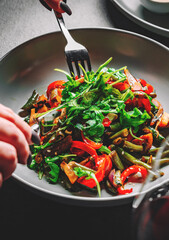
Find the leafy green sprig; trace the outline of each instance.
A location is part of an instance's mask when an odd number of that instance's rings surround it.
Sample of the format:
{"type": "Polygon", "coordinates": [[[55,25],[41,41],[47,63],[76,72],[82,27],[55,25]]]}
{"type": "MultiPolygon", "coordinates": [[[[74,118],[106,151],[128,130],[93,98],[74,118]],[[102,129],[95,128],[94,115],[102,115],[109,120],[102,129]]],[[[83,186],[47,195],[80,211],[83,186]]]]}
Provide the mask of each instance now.
{"type": "Polygon", "coordinates": [[[149,114],[145,111],[143,112],[137,108],[134,108],[133,111],[126,112],[125,107],[125,102],[129,99],[133,100],[134,95],[130,88],[126,90],[122,93],[117,89],[112,86],[116,83],[121,82],[126,80],[126,75],[122,72],[126,67],[126,66],[119,69],[107,68],[107,66],[113,58],[109,58],[105,63],[100,66],[96,72],[86,72],[84,68],[80,66],[84,74],[84,81],[85,82],[81,83],[72,78],[70,82],[70,75],[68,80],[65,84],[65,88],[62,92],[62,104],[67,103],[66,108],[67,114],[67,118],[64,123],[68,125],[72,125],[77,128],[83,131],[85,135],[96,138],[100,138],[104,133],[105,128],[102,123],[105,115],[111,112],[115,113],[119,115],[120,123],[129,128],[132,127],[137,131],[139,127],[150,118],[149,114]],[[111,84],[105,84],[110,77],[116,81],[111,84]]]}

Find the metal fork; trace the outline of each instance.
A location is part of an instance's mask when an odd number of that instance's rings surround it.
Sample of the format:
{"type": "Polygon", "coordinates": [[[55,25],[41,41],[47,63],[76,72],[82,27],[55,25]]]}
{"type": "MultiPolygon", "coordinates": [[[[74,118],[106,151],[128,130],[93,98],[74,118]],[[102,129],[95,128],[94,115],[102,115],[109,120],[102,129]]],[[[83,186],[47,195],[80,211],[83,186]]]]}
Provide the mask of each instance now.
{"type": "MultiPolygon", "coordinates": [[[[70,72],[73,77],[77,76],[80,77],[82,70],[80,69],[79,62],[85,70],[91,71],[91,64],[88,52],[86,48],[85,47],[74,40],[65,26],[64,21],[62,15],[57,13],[58,12],[54,11],[56,17],[60,28],[67,41],[67,44],[65,48],[65,54],[68,65],[70,72]],[[76,70],[76,72],[75,73],[74,66],[76,70]],[[86,67],[87,65],[87,69],[86,67]]],[[[46,116],[53,113],[54,111],[55,113],[57,109],[53,109],[55,110],[46,113],[42,116],[37,118],[37,122],[31,127],[33,131],[34,131],[38,134],[39,134],[40,128],[39,124],[42,119],[46,116]]]]}
{"type": "MultiPolygon", "coordinates": [[[[62,14],[58,14],[55,10],[54,12],[56,17],[60,28],[63,34],[67,41],[67,44],[65,48],[65,54],[67,62],[70,72],[72,76],[76,76],[80,77],[82,69],[79,67],[79,62],[85,70],[87,69],[88,67],[88,71],[91,71],[91,64],[88,52],[86,48],[85,47],[74,40],[65,26],[64,19],[63,20],[62,14]],[[76,68],[76,73],[75,71],[76,68]],[[87,68],[85,67],[87,66],[87,68]]],[[[83,72],[82,73],[83,75],[83,72]]]]}

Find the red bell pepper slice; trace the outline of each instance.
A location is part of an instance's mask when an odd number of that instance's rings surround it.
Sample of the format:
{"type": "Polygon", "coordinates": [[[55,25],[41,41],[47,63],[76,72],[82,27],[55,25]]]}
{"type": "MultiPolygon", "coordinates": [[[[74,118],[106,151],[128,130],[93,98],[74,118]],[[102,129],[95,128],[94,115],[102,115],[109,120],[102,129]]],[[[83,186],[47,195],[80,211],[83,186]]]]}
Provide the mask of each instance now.
{"type": "Polygon", "coordinates": [[[118,187],[118,189],[117,189],[119,194],[122,195],[131,193],[133,191],[132,187],[131,189],[125,189],[122,187],[118,187]]]}
{"type": "Polygon", "coordinates": [[[148,113],[151,111],[151,105],[149,99],[145,98],[139,98],[138,101],[138,107],[140,107],[141,109],[141,107],[145,109],[148,113]]]}
{"type": "MultiPolygon", "coordinates": [[[[129,89],[129,85],[130,86],[126,80],[124,82],[120,82],[113,85],[113,87],[119,90],[119,91],[123,91],[127,89],[128,87],[129,89]]],[[[105,83],[107,84],[111,84],[115,81],[114,80],[110,79],[105,83]]]]}
{"type": "Polygon", "coordinates": [[[95,161],[96,164],[98,157],[96,150],[87,144],[83,142],[79,141],[72,141],[71,150],[72,151],[74,147],[75,149],[80,149],[86,152],[87,152],[94,157],[95,161]]]}
{"type": "Polygon", "coordinates": [[[106,117],[104,118],[102,123],[104,127],[109,127],[112,121],[108,118],[106,117]]]}
{"type": "Polygon", "coordinates": [[[79,157],[82,157],[85,153],[85,151],[80,149],[74,148],[71,147],[70,149],[71,153],[75,154],[79,157]]]}
{"type": "Polygon", "coordinates": [[[152,85],[148,84],[145,80],[141,79],[139,79],[140,82],[142,86],[147,88],[147,89],[143,91],[148,94],[149,94],[155,91],[154,90],[154,89],[152,85]]]}
{"type": "Polygon", "coordinates": [[[148,94],[149,94],[155,91],[154,90],[154,89],[152,85],[148,84],[146,85],[147,89],[148,90],[143,91],[148,94]]]}
{"type": "Polygon", "coordinates": [[[64,89],[62,88],[64,88],[63,84],[66,82],[63,80],[57,80],[59,81],[55,81],[48,85],[48,87],[46,92],[48,99],[50,94],[50,93],[53,89],[58,88],[64,89]]]}
{"type": "Polygon", "coordinates": [[[129,89],[129,83],[128,85],[127,81],[123,81],[125,82],[120,82],[115,84],[115,85],[112,86],[120,91],[123,91],[127,89],[128,87],[129,89]]]}
{"type": "MultiPolygon", "coordinates": [[[[97,170],[95,174],[96,179],[97,177],[98,182],[104,181],[103,180],[105,176],[107,176],[112,168],[112,162],[109,156],[105,154],[101,155],[99,155],[96,163],[95,169],[97,170]]],[[[96,186],[96,184],[95,180],[91,178],[92,179],[87,179],[84,177],[82,177],[78,179],[77,182],[86,186],[90,188],[92,188],[96,186]]]]}
{"type": "Polygon", "coordinates": [[[129,167],[122,172],[121,177],[122,184],[124,184],[124,183],[127,178],[128,177],[132,174],[134,174],[140,172],[142,176],[142,178],[144,181],[147,176],[148,172],[146,168],[142,166],[137,165],[133,165],[129,167]]]}
{"type": "Polygon", "coordinates": [[[58,107],[59,103],[57,102],[52,102],[50,99],[49,102],[51,108],[55,108],[58,107]]]}
{"type": "Polygon", "coordinates": [[[105,154],[104,154],[106,159],[105,168],[105,176],[109,176],[108,175],[110,172],[112,168],[112,161],[109,155],[105,154]]]}
{"type": "Polygon", "coordinates": [[[144,108],[149,114],[151,110],[151,105],[149,99],[144,96],[143,93],[141,93],[136,97],[135,97],[131,100],[132,99],[128,99],[125,103],[126,105],[126,109],[131,109],[135,107],[144,108]]]}
{"type": "Polygon", "coordinates": [[[82,131],[81,130],[81,135],[84,142],[88,145],[95,149],[99,149],[103,144],[104,143],[97,143],[85,137],[82,131]]]}
{"type": "MultiPolygon", "coordinates": [[[[133,165],[129,167],[122,172],[121,177],[121,181],[124,186],[124,183],[127,178],[128,177],[132,174],[136,174],[136,173],[140,172],[142,176],[142,180],[146,180],[144,179],[146,178],[148,173],[147,169],[142,166],[137,165],[133,165]]],[[[124,189],[124,187],[122,186],[120,187],[118,187],[117,190],[119,194],[123,194],[130,193],[134,190],[132,188],[128,189],[124,189]]]]}
{"type": "Polygon", "coordinates": [[[139,79],[139,81],[144,88],[147,84],[147,82],[143,79],[139,79]]]}

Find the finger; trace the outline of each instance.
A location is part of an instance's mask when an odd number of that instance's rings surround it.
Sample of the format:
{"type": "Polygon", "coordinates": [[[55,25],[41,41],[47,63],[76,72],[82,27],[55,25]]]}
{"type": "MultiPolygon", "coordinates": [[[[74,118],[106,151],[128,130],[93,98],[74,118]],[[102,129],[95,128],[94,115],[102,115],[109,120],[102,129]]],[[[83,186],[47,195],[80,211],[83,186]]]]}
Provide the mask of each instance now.
{"type": "Polygon", "coordinates": [[[69,15],[73,14],[72,13],[71,9],[69,7],[66,3],[66,1],[58,0],[44,0],[46,4],[47,5],[52,9],[56,11],[58,13],[63,13],[65,12],[69,15]]]}
{"type": "Polygon", "coordinates": [[[26,140],[27,140],[28,144],[32,144],[32,130],[30,126],[25,122],[24,121],[23,119],[16,114],[9,108],[1,104],[0,105],[0,117],[4,118],[13,123],[22,131],[25,136],[26,140]]]}
{"type": "Polygon", "coordinates": [[[0,173],[0,189],[2,186],[3,180],[3,176],[1,172],[0,173]]]}
{"type": "Polygon", "coordinates": [[[52,11],[52,8],[49,7],[47,3],[43,0],[39,0],[42,5],[49,10],[52,11]]]}
{"type": "Polygon", "coordinates": [[[10,177],[14,170],[15,170],[17,162],[17,153],[15,148],[11,145],[5,142],[0,141],[0,185],[2,185],[2,181],[3,179],[5,180],[10,177]]]}
{"type": "Polygon", "coordinates": [[[72,12],[68,5],[64,2],[60,2],[60,8],[69,15],[73,14],[72,13],[72,12]]]}
{"type": "Polygon", "coordinates": [[[0,118],[0,126],[4,126],[2,127],[0,127],[0,141],[3,141],[10,144],[10,145],[14,146],[17,152],[18,161],[23,164],[26,164],[27,160],[29,156],[29,146],[27,141],[24,135],[20,129],[16,127],[16,125],[9,121],[3,118],[0,118]]]}

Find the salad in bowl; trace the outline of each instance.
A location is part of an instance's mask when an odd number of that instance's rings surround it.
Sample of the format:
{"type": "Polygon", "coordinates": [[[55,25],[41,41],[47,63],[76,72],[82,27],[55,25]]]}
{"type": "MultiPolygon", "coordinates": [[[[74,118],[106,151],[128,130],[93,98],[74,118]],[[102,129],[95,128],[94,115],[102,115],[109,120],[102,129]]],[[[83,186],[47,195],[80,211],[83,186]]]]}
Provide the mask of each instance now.
{"type": "MultiPolygon", "coordinates": [[[[37,118],[44,115],[48,112],[52,112],[50,116],[44,117],[40,123],[40,145],[31,145],[32,161],[27,167],[37,172],[39,179],[45,178],[50,184],[61,184],[67,189],[71,191],[79,191],[84,188],[90,191],[96,191],[101,197],[101,189],[104,188],[113,195],[129,194],[133,191],[132,187],[126,189],[126,182],[142,182],[151,170],[153,161],[158,150],[165,137],[160,133],[161,129],[169,127],[169,114],[164,111],[162,105],[158,100],[153,86],[144,79],[134,77],[127,68],[126,66],[116,69],[108,66],[112,58],[110,58],[95,71],[87,72],[80,64],[83,74],[81,77],[71,76],[66,72],[59,69],[54,69],[66,75],[68,81],[62,80],[57,80],[51,83],[47,88],[46,93],[39,95],[35,89],[32,94],[23,107],[20,115],[24,116],[25,120],[32,126],[37,122],[37,118]]],[[[163,164],[168,161],[167,155],[163,160],[163,164]]]]}

